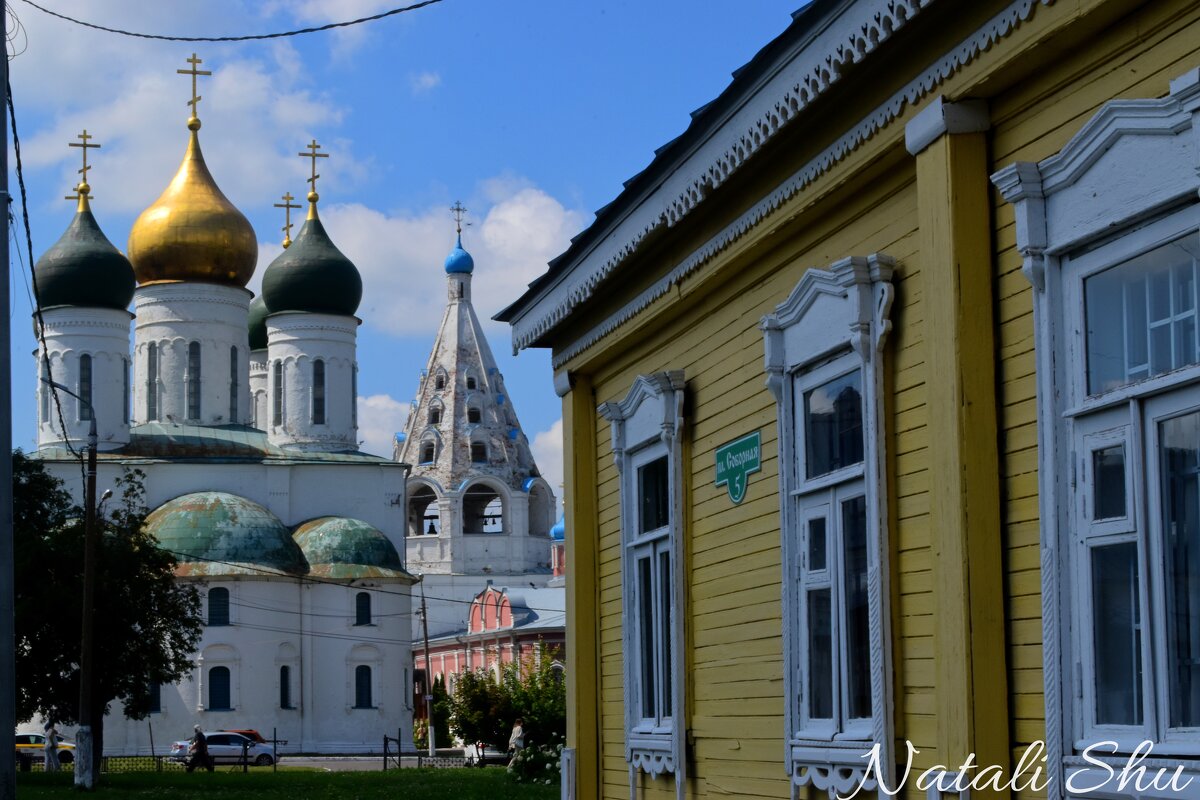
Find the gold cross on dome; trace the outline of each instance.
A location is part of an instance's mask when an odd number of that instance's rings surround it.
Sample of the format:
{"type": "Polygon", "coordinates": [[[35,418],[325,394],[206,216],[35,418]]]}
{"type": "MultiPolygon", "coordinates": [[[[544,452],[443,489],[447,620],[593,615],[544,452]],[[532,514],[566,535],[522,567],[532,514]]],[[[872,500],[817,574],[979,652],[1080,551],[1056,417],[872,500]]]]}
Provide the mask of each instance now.
{"type": "Polygon", "coordinates": [[[456,201],[454,205],[450,209],[456,222],[456,232],[461,235],[463,224],[463,219],[468,210],[462,205],[460,201],[456,201]]]}
{"type": "Polygon", "coordinates": [[[203,63],[202,59],[198,58],[196,53],[193,53],[191,57],[185,60],[191,65],[191,69],[178,69],[176,73],[190,75],[192,80],[192,99],[186,104],[192,107],[192,116],[197,118],[197,109],[198,103],[202,98],[197,92],[198,87],[197,82],[197,76],[211,76],[213,72],[205,70],[199,70],[198,66],[203,63]]]}
{"type": "Polygon", "coordinates": [[[310,185],[310,192],[316,194],[316,181],[320,176],[316,170],[317,158],[329,158],[329,153],[319,153],[320,146],[314,138],[306,148],[311,152],[302,152],[297,155],[311,159],[311,176],[307,181],[310,185]]]}
{"type": "Polygon", "coordinates": [[[77,171],[82,175],[80,183],[77,187],[77,192],[75,196],[70,196],[65,199],[75,200],[79,198],[80,189],[79,187],[83,187],[82,192],[90,198],[87,174],[92,167],[88,165],[87,153],[88,149],[97,149],[102,146],[98,143],[92,143],[88,140],[95,138],[84,129],[76,138],[80,139],[80,142],[71,142],[67,144],[71,147],[81,148],[82,160],[82,167],[77,171]]]}
{"type": "Polygon", "coordinates": [[[285,224],[282,229],[285,235],[282,245],[285,249],[291,244],[290,231],[293,225],[290,221],[290,211],[293,209],[300,209],[301,205],[290,202],[294,199],[289,191],[282,196],[284,203],[275,203],[274,207],[285,209],[285,224]]]}

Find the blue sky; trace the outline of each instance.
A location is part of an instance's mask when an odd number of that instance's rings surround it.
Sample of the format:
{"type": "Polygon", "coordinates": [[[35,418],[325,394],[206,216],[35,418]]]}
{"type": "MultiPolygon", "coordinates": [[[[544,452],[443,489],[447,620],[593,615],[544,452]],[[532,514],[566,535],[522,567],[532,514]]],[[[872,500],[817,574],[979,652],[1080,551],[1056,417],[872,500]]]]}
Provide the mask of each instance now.
{"type": "MultiPolygon", "coordinates": [[[[785,28],[799,0],[454,0],[352,29],[265,42],[195,45],[124,38],[58,21],[17,0],[8,0],[20,22],[11,76],[29,198],[35,258],[57,239],[71,219],[72,204],[62,199],[77,180],[78,150],[66,146],[84,126],[104,147],[91,155],[94,211],[107,236],[123,250],[132,221],[166,186],[184,155],[189,79],[174,72],[195,49],[215,76],[201,80],[201,144],[214,178],[257,229],[261,254],[252,290],[280,248],[282,214],[272,206],[285,191],[303,197],[308,163],[295,155],[314,136],[332,156],[320,164],[322,216],[333,239],[362,271],[365,287],[359,340],[361,427],[364,448],[383,453],[393,430],[400,430],[444,306],[443,258],[454,243],[449,206],[459,199],[470,209],[463,245],[475,255],[475,306],[485,319],[512,300],[652,156],[654,149],[685,130],[691,110],[717,96],[733,71],[785,28]]],[[[359,17],[392,8],[399,0],[268,0],[264,2],[159,0],[41,0],[57,11],[110,27],[179,35],[232,35],[282,30],[359,17]]],[[[561,404],[553,392],[548,352],[528,351],[513,359],[507,327],[484,323],[521,421],[543,470],[556,484],[561,473],[561,404]]],[[[13,253],[12,303],[14,446],[33,447],[35,375],[27,282],[13,253]]],[[[16,194],[15,163],[10,156],[10,182],[16,194]]]]}

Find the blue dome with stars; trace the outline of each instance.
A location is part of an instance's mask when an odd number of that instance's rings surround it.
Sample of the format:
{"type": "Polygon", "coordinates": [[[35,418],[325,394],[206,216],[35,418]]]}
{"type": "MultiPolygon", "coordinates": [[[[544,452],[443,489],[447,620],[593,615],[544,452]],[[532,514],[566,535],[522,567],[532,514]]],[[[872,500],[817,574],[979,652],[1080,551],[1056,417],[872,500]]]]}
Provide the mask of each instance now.
{"type": "Polygon", "coordinates": [[[447,257],[445,261],[445,270],[447,274],[472,274],[474,265],[473,259],[469,253],[463,249],[460,234],[455,247],[447,257]]]}

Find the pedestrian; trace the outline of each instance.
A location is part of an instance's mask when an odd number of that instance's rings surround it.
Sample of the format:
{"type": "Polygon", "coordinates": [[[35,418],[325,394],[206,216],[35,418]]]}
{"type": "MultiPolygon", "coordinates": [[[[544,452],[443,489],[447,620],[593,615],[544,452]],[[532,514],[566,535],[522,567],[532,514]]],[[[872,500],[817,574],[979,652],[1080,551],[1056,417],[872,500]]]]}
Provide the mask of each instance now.
{"type": "Polygon", "coordinates": [[[214,763],[208,751],[206,737],[197,723],[194,727],[194,734],[190,741],[189,751],[190,757],[186,766],[186,771],[190,773],[198,767],[204,767],[210,772],[214,772],[214,763]]]}
{"type": "Polygon", "coordinates": [[[47,721],[44,731],[44,772],[56,772],[59,768],[58,744],[59,738],[55,725],[52,721],[47,721]]]}
{"type": "Polygon", "coordinates": [[[520,752],[524,749],[525,735],[523,727],[523,719],[518,716],[514,722],[509,741],[509,751],[512,756],[509,763],[509,767],[514,764],[520,752]]]}

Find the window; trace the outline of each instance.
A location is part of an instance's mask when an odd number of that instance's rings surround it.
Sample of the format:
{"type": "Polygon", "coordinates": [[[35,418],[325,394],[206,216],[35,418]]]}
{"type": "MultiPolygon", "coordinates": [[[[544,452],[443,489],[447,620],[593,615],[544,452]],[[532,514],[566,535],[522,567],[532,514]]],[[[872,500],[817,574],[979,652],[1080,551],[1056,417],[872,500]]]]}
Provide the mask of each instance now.
{"type": "Polygon", "coordinates": [[[273,410],[272,414],[274,426],[281,426],[283,422],[283,399],[284,395],[283,376],[283,366],[282,362],[277,360],[273,364],[273,374],[272,378],[273,388],[273,410]]]}
{"type": "Polygon", "coordinates": [[[435,390],[440,391],[444,391],[446,383],[446,378],[444,374],[440,373],[435,376],[435,390]]]}
{"type": "Polygon", "coordinates": [[[676,371],[637,377],[624,401],[603,403],[598,411],[610,424],[621,477],[620,498],[622,536],[624,679],[628,701],[625,709],[626,751],[631,767],[631,791],[637,770],[653,775],[674,772],[677,790],[685,784],[685,739],[683,654],[685,650],[683,617],[684,593],[680,579],[683,535],[679,511],[683,504],[682,413],[685,381],[682,372],[676,371]]]}
{"type": "Polygon", "coordinates": [[[422,442],[419,463],[423,465],[433,463],[436,455],[436,443],[432,440],[426,440],[422,442]]]}
{"type": "Polygon", "coordinates": [[[43,358],[40,367],[39,397],[40,405],[40,420],[42,424],[48,424],[50,421],[50,410],[51,388],[47,383],[50,379],[50,372],[48,362],[43,358]]]}
{"type": "Polygon", "coordinates": [[[94,411],[92,404],[93,398],[93,391],[92,356],[85,354],[80,356],[78,390],[79,398],[79,420],[84,421],[92,420],[94,411]]]}
{"type": "Polygon", "coordinates": [[[188,420],[199,420],[201,416],[201,350],[200,343],[194,341],[189,344],[188,349],[187,372],[186,376],[187,412],[188,420]]]}
{"type": "Polygon", "coordinates": [[[126,424],[130,423],[131,411],[131,390],[130,361],[123,357],[122,362],[123,415],[122,420],[126,424]]]}
{"type": "Polygon", "coordinates": [[[432,425],[436,425],[440,424],[442,417],[442,407],[434,407],[430,408],[428,418],[428,424],[432,425]]]}
{"type": "Polygon", "coordinates": [[[471,459],[473,463],[488,463],[488,451],[487,444],[483,442],[471,442],[471,459]]]}
{"type": "Polygon", "coordinates": [[[293,709],[291,697],[291,669],[289,665],[281,665],[279,669],[279,707],[282,709],[293,709]]]}
{"type": "Polygon", "coordinates": [[[352,428],[357,429],[357,421],[358,417],[357,406],[357,376],[358,368],[356,363],[351,370],[351,406],[352,428]]]}
{"type": "Polygon", "coordinates": [[[312,425],[325,425],[326,419],[325,398],[326,394],[325,377],[325,361],[318,359],[313,362],[312,369],[312,425]]]}
{"type": "Polygon", "coordinates": [[[355,622],[355,626],[364,626],[372,624],[371,596],[368,592],[360,592],[356,594],[355,603],[355,609],[356,613],[355,622]]]}
{"type": "Polygon", "coordinates": [[[208,711],[225,711],[232,710],[231,701],[231,673],[229,668],[224,666],[211,667],[208,674],[209,680],[209,692],[208,711]]]}
{"type": "Polygon", "coordinates": [[[157,397],[158,377],[158,348],[156,343],[150,342],[147,347],[146,399],[147,405],[147,421],[157,421],[159,417],[157,397]]]}
{"type": "Polygon", "coordinates": [[[238,420],[238,388],[239,384],[238,363],[238,352],[236,346],[231,346],[230,351],[230,373],[229,396],[229,408],[228,421],[232,424],[236,424],[238,420]]]}
{"type": "Polygon", "coordinates": [[[212,626],[226,626],[230,624],[230,616],[229,589],[222,587],[214,587],[208,591],[208,612],[207,625],[212,626]]]}
{"type": "Polygon", "coordinates": [[[436,493],[430,486],[423,484],[410,484],[408,507],[408,536],[438,535],[440,531],[440,519],[436,493]]]}
{"type": "Polygon", "coordinates": [[[475,376],[468,376],[466,379],[466,386],[467,390],[475,390],[477,387],[477,382],[475,376]]]}
{"type": "Polygon", "coordinates": [[[469,487],[463,495],[462,504],[463,533],[503,533],[505,529],[505,501],[496,489],[485,483],[475,483],[469,487]]]}
{"type": "Polygon", "coordinates": [[[1038,473],[1044,562],[1056,567],[1041,570],[1047,684],[1062,688],[1048,697],[1046,734],[1047,759],[1057,784],[1100,785],[1107,773],[1079,757],[1095,741],[1117,742],[1111,762],[1123,765],[1140,742],[1149,741],[1156,758],[1182,763],[1181,782],[1200,778],[1194,759],[1200,751],[1200,412],[1200,341],[1197,337],[1197,271],[1200,267],[1200,211],[1195,192],[1195,126],[1190,121],[1199,88],[1193,74],[1171,83],[1171,93],[1160,99],[1110,102],[1058,153],[1037,164],[1012,164],[991,177],[1013,208],[1024,273],[1034,287],[1040,456],[1038,473]]]}
{"type": "Polygon", "coordinates": [[[372,671],[370,666],[364,665],[355,666],[354,677],[355,694],[354,707],[358,709],[368,709],[373,708],[372,697],[372,671]]]}
{"type": "Polygon", "coordinates": [[[893,744],[887,714],[891,681],[888,653],[886,486],[881,469],[883,402],[874,388],[882,378],[893,261],[884,255],[843,259],[824,269],[809,269],[789,296],[763,323],[769,386],[776,401],[784,489],[781,505],[784,590],[783,636],[789,669],[784,676],[788,771],[795,786],[807,786],[817,774],[835,773],[856,786],[864,774],[867,754],[878,744],[881,764],[891,765],[893,744]]]}
{"type": "Polygon", "coordinates": [[[481,411],[479,407],[475,406],[469,406],[467,414],[467,419],[468,423],[481,423],[481,411]]]}
{"type": "Polygon", "coordinates": [[[145,708],[148,713],[162,713],[161,690],[161,683],[152,682],[145,687],[145,708]]]}

